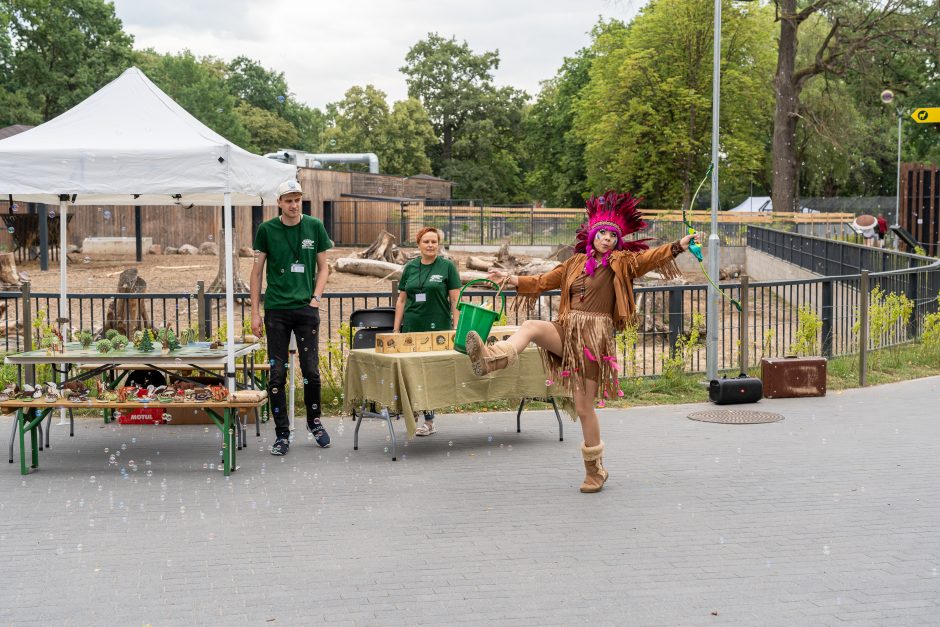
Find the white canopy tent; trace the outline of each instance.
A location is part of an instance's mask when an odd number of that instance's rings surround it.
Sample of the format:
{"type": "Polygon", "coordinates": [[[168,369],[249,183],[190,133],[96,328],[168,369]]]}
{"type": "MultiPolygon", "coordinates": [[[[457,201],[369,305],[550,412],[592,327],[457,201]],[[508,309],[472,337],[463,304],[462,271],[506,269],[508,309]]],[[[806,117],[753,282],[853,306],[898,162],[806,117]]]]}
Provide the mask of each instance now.
{"type": "Polygon", "coordinates": [[[60,221],[60,319],[66,316],[67,213],[69,205],[160,205],[181,204],[220,205],[224,207],[225,238],[228,375],[234,372],[234,313],[232,205],[257,205],[276,202],[276,188],[281,182],[296,177],[296,168],[247,152],[205,126],[165,94],[137,68],[131,68],[96,93],[63,114],[35,128],[0,141],[0,194],[15,201],[59,204],[60,221]]]}

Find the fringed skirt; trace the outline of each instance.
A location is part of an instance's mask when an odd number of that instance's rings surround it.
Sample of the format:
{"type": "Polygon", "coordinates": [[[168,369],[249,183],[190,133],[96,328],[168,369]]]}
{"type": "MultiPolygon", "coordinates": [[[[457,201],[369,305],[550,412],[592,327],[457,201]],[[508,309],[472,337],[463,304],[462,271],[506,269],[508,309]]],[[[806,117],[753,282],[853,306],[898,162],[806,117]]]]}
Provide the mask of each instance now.
{"type": "Polygon", "coordinates": [[[572,310],[553,322],[560,336],[563,354],[559,356],[544,349],[540,349],[544,367],[551,380],[569,392],[585,390],[585,379],[598,383],[598,396],[602,399],[613,398],[620,395],[616,349],[615,332],[611,316],[605,313],[572,310]]]}

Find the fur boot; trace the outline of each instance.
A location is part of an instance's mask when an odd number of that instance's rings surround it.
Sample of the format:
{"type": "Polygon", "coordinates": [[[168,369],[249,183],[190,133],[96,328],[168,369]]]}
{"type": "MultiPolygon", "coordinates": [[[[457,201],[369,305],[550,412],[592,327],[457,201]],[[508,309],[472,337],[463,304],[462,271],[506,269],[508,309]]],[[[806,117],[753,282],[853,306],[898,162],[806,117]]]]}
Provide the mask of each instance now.
{"type": "Polygon", "coordinates": [[[579,488],[582,493],[592,493],[599,492],[602,488],[608,477],[608,473],[603,466],[603,458],[604,444],[603,440],[598,446],[588,447],[582,442],[581,449],[585,465],[586,475],[584,481],[579,488]]]}
{"type": "Polygon", "coordinates": [[[518,358],[518,353],[514,346],[508,341],[498,341],[491,346],[487,345],[475,331],[469,331],[466,340],[467,354],[471,360],[474,373],[478,376],[482,376],[488,373],[508,367],[514,364],[518,358]]]}

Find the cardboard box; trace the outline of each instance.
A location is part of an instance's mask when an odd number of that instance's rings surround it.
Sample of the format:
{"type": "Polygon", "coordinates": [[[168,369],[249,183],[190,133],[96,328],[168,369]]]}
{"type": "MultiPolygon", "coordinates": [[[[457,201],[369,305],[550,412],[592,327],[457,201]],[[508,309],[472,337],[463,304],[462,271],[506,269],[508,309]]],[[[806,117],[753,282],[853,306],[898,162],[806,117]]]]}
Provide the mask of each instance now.
{"type": "Polygon", "coordinates": [[[401,334],[389,333],[380,333],[376,335],[376,340],[375,351],[378,353],[394,353],[398,352],[398,339],[401,334]]]}
{"type": "Polygon", "coordinates": [[[487,339],[487,344],[492,344],[498,341],[508,340],[507,339],[519,330],[519,326],[493,326],[487,339]]]}
{"type": "Polygon", "coordinates": [[[415,333],[403,333],[399,335],[399,339],[397,343],[397,353],[407,353],[416,352],[415,333]]]}
{"type": "Polygon", "coordinates": [[[433,333],[429,332],[420,332],[411,334],[414,338],[414,344],[415,352],[431,352],[433,349],[433,341],[432,339],[433,333]]]}
{"type": "Polygon", "coordinates": [[[439,351],[448,350],[448,345],[453,346],[453,331],[436,331],[431,333],[431,342],[433,351],[439,351]]]}

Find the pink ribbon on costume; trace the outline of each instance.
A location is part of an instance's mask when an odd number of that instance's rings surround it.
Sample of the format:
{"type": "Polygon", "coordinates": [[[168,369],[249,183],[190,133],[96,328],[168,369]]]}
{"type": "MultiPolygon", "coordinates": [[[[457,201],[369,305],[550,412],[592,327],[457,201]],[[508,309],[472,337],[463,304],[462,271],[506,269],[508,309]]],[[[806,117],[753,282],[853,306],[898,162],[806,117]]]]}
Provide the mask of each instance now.
{"type": "Polygon", "coordinates": [[[591,361],[598,361],[595,357],[591,352],[588,347],[584,346],[583,351],[586,357],[591,361]]]}
{"type": "Polygon", "coordinates": [[[561,372],[561,376],[566,378],[571,376],[569,375],[571,375],[570,371],[566,370],[565,370],[561,372]]]}
{"type": "Polygon", "coordinates": [[[604,266],[609,265],[609,258],[612,251],[609,251],[603,255],[600,264],[598,264],[593,255],[593,246],[590,246],[590,250],[585,265],[585,273],[589,276],[593,276],[594,272],[599,265],[604,266]]]}
{"type": "Polygon", "coordinates": [[[612,356],[603,356],[603,360],[607,361],[610,365],[616,372],[620,372],[620,367],[616,360],[616,357],[612,356]]]}

